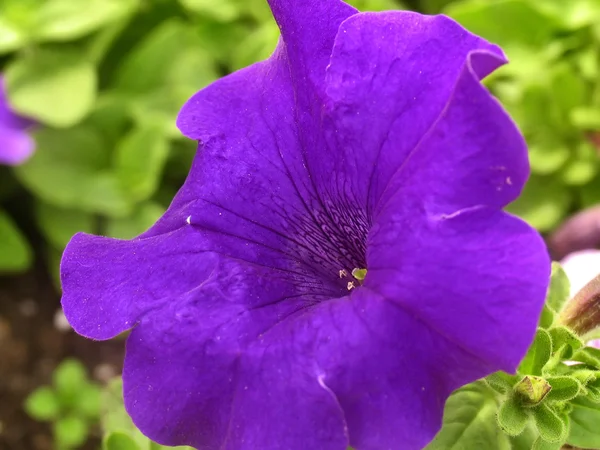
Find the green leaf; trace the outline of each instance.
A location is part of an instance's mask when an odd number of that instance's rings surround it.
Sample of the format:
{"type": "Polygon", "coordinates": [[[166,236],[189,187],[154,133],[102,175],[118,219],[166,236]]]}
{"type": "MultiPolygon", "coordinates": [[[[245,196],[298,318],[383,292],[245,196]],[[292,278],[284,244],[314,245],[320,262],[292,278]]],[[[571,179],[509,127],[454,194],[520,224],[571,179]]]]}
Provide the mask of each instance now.
{"type": "Polygon", "coordinates": [[[95,229],[95,219],[92,214],[77,210],[61,208],[41,202],[38,202],[36,209],[36,217],[41,230],[48,241],[57,249],[62,250],[76,232],[94,233],[95,229]]]}
{"type": "Polygon", "coordinates": [[[585,398],[597,404],[600,403],[600,377],[600,372],[596,371],[595,373],[596,377],[588,382],[588,383],[585,387],[585,398]]]}
{"type": "Polygon", "coordinates": [[[264,23],[250,34],[245,41],[239,43],[232,56],[231,62],[233,70],[240,69],[254,63],[268,58],[273,52],[276,46],[280,33],[278,28],[274,22],[269,21],[264,23]]]}
{"type": "Polygon", "coordinates": [[[585,103],[588,92],[585,81],[575,70],[570,64],[564,63],[554,64],[552,69],[550,87],[552,94],[552,99],[563,113],[567,114],[575,108],[585,103]]]}
{"type": "Polygon", "coordinates": [[[551,385],[552,389],[546,397],[548,401],[566,401],[571,400],[577,396],[582,391],[582,385],[576,378],[566,376],[547,377],[547,382],[551,385]]]}
{"type": "Polygon", "coordinates": [[[575,1],[553,0],[539,0],[534,3],[539,10],[545,12],[553,17],[560,22],[562,26],[569,28],[582,28],[587,25],[597,22],[600,15],[600,4],[595,0],[579,0],[575,1]]]}
{"type": "Polygon", "coordinates": [[[557,226],[568,212],[571,202],[571,195],[567,188],[555,179],[535,176],[531,176],[519,198],[508,206],[507,210],[519,216],[536,228],[541,231],[547,231],[557,226]]]}
{"type": "Polygon", "coordinates": [[[140,448],[134,440],[127,434],[123,432],[111,432],[104,437],[103,444],[103,450],[140,450],[140,448]]]}
{"type": "Polygon", "coordinates": [[[550,333],[552,340],[554,348],[559,348],[565,345],[571,350],[570,354],[567,354],[566,357],[570,357],[573,353],[583,347],[583,343],[581,339],[568,328],[563,326],[557,326],[550,329],[550,333]]]}
{"type": "Polygon", "coordinates": [[[471,31],[495,43],[505,46],[515,44],[537,47],[545,45],[558,26],[553,19],[546,17],[525,0],[501,0],[497,1],[481,0],[468,1],[451,3],[445,12],[471,31]]]}
{"type": "Polygon", "coordinates": [[[583,363],[596,369],[600,370],[600,350],[592,347],[584,346],[584,347],[575,352],[571,359],[574,361],[578,361],[583,363]]]}
{"type": "Polygon", "coordinates": [[[571,366],[571,370],[569,371],[569,375],[577,380],[584,386],[586,386],[600,376],[600,372],[593,370],[588,369],[590,368],[585,368],[585,366],[577,365],[579,366],[571,366]]]}
{"type": "Polygon", "coordinates": [[[531,450],[534,442],[537,438],[538,434],[530,420],[530,424],[526,428],[523,433],[517,436],[510,438],[510,450],[531,450]]]}
{"type": "Polygon", "coordinates": [[[2,15],[2,11],[0,9],[0,54],[2,54],[17,50],[26,43],[26,37],[21,29],[8,21],[7,18],[2,15]]]}
{"type": "Polygon", "coordinates": [[[546,304],[550,306],[554,312],[559,312],[562,310],[563,306],[570,297],[570,283],[565,271],[564,271],[559,263],[553,261],[552,266],[550,284],[546,299],[546,304]]]}
{"type": "Polygon", "coordinates": [[[166,133],[172,137],[181,137],[175,125],[175,118],[182,104],[200,89],[218,77],[215,62],[198,34],[188,25],[177,20],[167,20],[154,30],[133,50],[119,69],[115,81],[115,89],[118,94],[129,100],[132,116],[142,128],[158,124],[164,127],[166,133]],[[141,78],[140,73],[146,74],[141,78]]]}
{"type": "Polygon", "coordinates": [[[37,39],[60,41],[76,39],[92,32],[106,24],[119,20],[126,15],[132,13],[138,5],[139,0],[46,0],[41,3],[37,11],[35,32],[37,39]]]}
{"type": "Polygon", "coordinates": [[[544,329],[550,329],[553,325],[556,320],[556,313],[549,307],[546,302],[543,307],[538,326],[544,329]]]}
{"type": "Polygon", "coordinates": [[[69,449],[81,446],[86,441],[88,433],[88,425],[84,419],[74,416],[67,416],[69,417],[62,418],[53,423],[53,427],[54,437],[58,448],[62,448],[69,449]]]}
{"type": "Polygon", "coordinates": [[[135,210],[133,214],[125,218],[113,219],[108,221],[105,231],[107,236],[123,239],[131,239],[143,233],[155,223],[165,211],[165,207],[153,202],[149,202],[141,205],[135,210]]]}
{"type": "Polygon", "coordinates": [[[78,390],[74,407],[75,411],[90,419],[95,420],[99,418],[101,413],[101,389],[96,385],[88,383],[83,387],[78,390]]]}
{"type": "Polygon", "coordinates": [[[570,431],[567,441],[570,445],[583,448],[600,448],[600,405],[583,398],[579,398],[572,403],[573,408],[570,414],[570,431]]]}
{"type": "Polygon", "coordinates": [[[60,404],[55,393],[51,388],[45,386],[37,389],[27,397],[24,407],[28,415],[37,420],[42,421],[48,421],[56,419],[60,412],[60,404]]]}
{"type": "Polygon", "coordinates": [[[30,37],[28,33],[35,15],[35,9],[37,5],[38,1],[22,0],[2,0],[0,3],[0,54],[5,53],[19,49],[27,44],[30,37]]]}
{"type": "Polygon", "coordinates": [[[596,130],[600,129],[600,110],[595,107],[585,106],[581,106],[573,109],[570,114],[570,120],[573,125],[578,128],[584,130],[596,130]]]}
{"type": "Polygon", "coordinates": [[[538,437],[533,444],[531,448],[531,450],[559,450],[562,448],[563,444],[560,442],[549,442],[545,441],[540,437],[538,437]]]}
{"type": "Polygon", "coordinates": [[[568,430],[568,426],[564,419],[545,403],[541,403],[541,404],[532,409],[535,424],[539,432],[542,439],[550,443],[559,442],[564,442],[567,436],[568,430]]]}
{"type": "Polygon", "coordinates": [[[42,129],[35,134],[38,150],[26,163],[16,168],[15,172],[22,183],[38,197],[48,203],[64,209],[75,209],[90,213],[99,213],[111,216],[123,216],[130,213],[132,206],[124,194],[116,177],[109,171],[110,149],[95,129],[84,124],[67,130],[42,129]]]}
{"type": "Polygon", "coordinates": [[[533,342],[518,369],[518,373],[525,375],[542,375],[542,369],[550,358],[552,351],[552,340],[548,331],[541,328],[538,328],[533,342]]]}
{"type": "Polygon", "coordinates": [[[27,270],[32,262],[33,256],[29,245],[26,239],[11,218],[5,212],[0,209],[0,273],[7,272],[15,272],[27,270]]]}
{"type": "Polygon", "coordinates": [[[169,146],[162,130],[158,127],[151,127],[147,128],[137,128],[131,131],[119,144],[116,151],[116,171],[121,186],[129,198],[138,201],[147,199],[156,191],[164,165],[168,156],[169,146]]]}
{"type": "Polygon", "coordinates": [[[529,414],[523,407],[521,403],[516,396],[510,396],[500,407],[497,418],[500,427],[504,432],[510,436],[516,436],[522,433],[528,424],[529,418],[529,414]]]}
{"type": "Polygon", "coordinates": [[[498,405],[494,392],[483,383],[473,383],[456,391],[447,401],[444,413],[443,427],[433,440],[425,449],[430,450],[453,450],[476,449],[497,450],[507,450],[511,449],[509,439],[500,429],[497,424],[496,415],[498,405]]]}
{"type": "Polygon", "coordinates": [[[74,397],[79,394],[80,390],[86,387],[88,383],[88,379],[86,370],[82,363],[74,359],[67,359],[62,362],[55,370],[53,374],[53,384],[61,397],[66,396],[74,397]]]}
{"type": "Polygon", "coordinates": [[[530,139],[531,143],[529,146],[529,157],[532,171],[539,175],[548,175],[554,173],[562,167],[569,159],[571,152],[568,146],[557,140],[551,140],[545,139],[541,141],[530,139]]]}
{"type": "Polygon", "coordinates": [[[487,376],[484,380],[487,384],[495,390],[500,393],[506,393],[512,390],[513,386],[519,381],[517,376],[508,374],[504,372],[500,371],[487,376]]]}
{"type": "Polygon", "coordinates": [[[54,127],[69,127],[82,120],[92,107],[95,101],[97,85],[96,72],[94,66],[83,55],[62,51],[56,51],[37,49],[8,65],[5,71],[7,92],[11,103],[16,110],[41,122],[54,127]]]}
{"type": "Polygon", "coordinates": [[[577,147],[575,152],[570,161],[562,171],[561,173],[562,179],[565,184],[579,186],[587,183],[592,180],[598,171],[598,158],[597,151],[593,145],[586,141],[581,141],[577,147]]]}
{"type": "Polygon", "coordinates": [[[181,4],[190,11],[205,15],[223,22],[232,21],[238,18],[242,11],[239,5],[239,2],[235,0],[221,0],[218,2],[211,0],[180,0],[181,4]]]}

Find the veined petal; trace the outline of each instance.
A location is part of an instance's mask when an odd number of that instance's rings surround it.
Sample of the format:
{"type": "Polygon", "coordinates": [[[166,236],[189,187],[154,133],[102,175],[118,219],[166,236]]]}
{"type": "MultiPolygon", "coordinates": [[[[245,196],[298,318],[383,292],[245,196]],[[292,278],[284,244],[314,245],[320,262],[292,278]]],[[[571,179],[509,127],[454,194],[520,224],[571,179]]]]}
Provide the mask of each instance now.
{"type": "Polygon", "coordinates": [[[69,243],[61,263],[61,278],[63,289],[62,306],[69,322],[78,333],[94,339],[108,339],[135,326],[150,312],[187,307],[188,297],[199,291],[206,292],[207,286],[213,286],[211,297],[206,294],[198,297],[198,301],[220,304],[224,311],[234,304],[238,311],[261,311],[252,314],[259,328],[269,326],[272,320],[279,320],[336,293],[328,284],[293,267],[293,263],[259,246],[247,245],[232,258],[223,253],[228,244],[226,237],[218,242],[211,241],[210,235],[189,223],[169,233],[139,238],[128,241],[78,234],[69,243]],[[235,289],[235,296],[225,295],[231,289],[235,289]]]}
{"type": "Polygon", "coordinates": [[[527,151],[522,136],[498,103],[479,82],[477,66],[490,65],[497,56],[484,52],[472,54],[457,80],[451,97],[438,118],[391,179],[378,204],[368,243],[369,286],[389,299],[405,308],[442,335],[449,337],[468,351],[490,362],[495,361],[498,369],[513,372],[531,343],[543,305],[550,271],[550,260],[541,237],[525,223],[499,210],[517,197],[528,175],[527,151]]]}
{"type": "Polygon", "coordinates": [[[471,52],[485,52],[491,56],[476,66],[476,76],[481,78],[506,61],[499,48],[468,32],[455,22],[443,16],[423,16],[416,13],[399,12],[362,13],[349,18],[340,27],[327,73],[327,91],[329,99],[326,109],[323,131],[327,140],[328,153],[324,156],[314,153],[311,168],[314,176],[325,184],[332,178],[331,173],[341,173],[357,194],[360,202],[371,214],[383,191],[394,174],[436,121],[454,94],[456,85],[471,52]]]}
{"type": "Polygon", "coordinates": [[[532,341],[543,305],[550,273],[550,261],[542,238],[524,222],[503,212],[487,208],[468,210],[449,218],[435,219],[412,212],[403,213],[391,206],[370,235],[368,260],[369,270],[365,285],[400,307],[428,326],[432,330],[496,370],[514,372],[532,341]]]}
{"type": "MultiPolygon", "coordinates": [[[[222,280],[206,280],[201,286],[159,309],[145,315],[129,337],[123,377],[126,407],[138,427],[153,440],[166,445],[188,444],[197,448],[232,450],[250,449],[301,450],[309,448],[329,450],[345,450],[349,443],[342,409],[331,391],[321,383],[314,361],[310,356],[291,348],[289,339],[281,340],[281,335],[298,316],[311,315],[311,302],[306,299],[290,297],[272,304],[251,308],[244,305],[249,298],[261,293],[264,301],[266,286],[261,286],[255,293],[245,277],[260,276],[259,283],[268,275],[240,273],[236,263],[224,261],[218,272],[222,280]],[[165,405],[160,411],[156,411],[156,404],[165,405]]],[[[276,284],[271,287],[271,293],[278,290],[276,284]]]]}
{"type": "Polygon", "coordinates": [[[297,88],[297,94],[307,99],[311,99],[311,94],[323,94],[324,86],[325,70],[330,61],[331,51],[340,24],[349,17],[359,12],[355,9],[340,0],[315,1],[311,0],[268,0],[274,16],[280,28],[285,49],[290,65],[291,73],[297,88]]]}

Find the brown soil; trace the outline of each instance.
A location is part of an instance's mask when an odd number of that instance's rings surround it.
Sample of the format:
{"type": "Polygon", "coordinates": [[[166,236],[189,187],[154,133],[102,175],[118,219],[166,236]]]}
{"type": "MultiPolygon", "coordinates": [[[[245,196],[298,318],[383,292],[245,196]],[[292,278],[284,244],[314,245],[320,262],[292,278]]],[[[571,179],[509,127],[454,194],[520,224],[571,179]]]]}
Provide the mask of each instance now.
{"type": "MultiPolygon", "coordinates": [[[[61,330],[56,327],[54,317],[60,306],[60,298],[44,268],[38,268],[24,275],[7,277],[0,277],[0,450],[53,450],[53,445],[50,425],[37,422],[27,416],[22,407],[25,398],[36,387],[50,383],[53,370],[65,358],[74,357],[82,361],[96,380],[101,381],[111,373],[118,373],[122,362],[123,341],[93,342],[80,337],[71,330],[61,330]]],[[[83,449],[95,450],[99,449],[99,431],[97,428],[83,449]]]]}

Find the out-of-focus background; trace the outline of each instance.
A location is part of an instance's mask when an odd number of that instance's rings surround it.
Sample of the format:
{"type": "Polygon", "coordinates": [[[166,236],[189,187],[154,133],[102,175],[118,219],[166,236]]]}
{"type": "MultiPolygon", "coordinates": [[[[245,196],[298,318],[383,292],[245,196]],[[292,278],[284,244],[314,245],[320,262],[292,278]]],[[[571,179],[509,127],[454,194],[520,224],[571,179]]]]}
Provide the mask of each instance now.
{"type": "MultiPolygon", "coordinates": [[[[162,214],[187,174],[196,144],[181,137],[174,124],[179,107],[196,91],[221,76],[269,56],[279,35],[265,0],[0,0],[0,70],[9,105],[35,123],[26,130],[35,140],[35,153],[21,165],[0,166],[0,450],[99,449],[103,432],[130,427],[121,405],[118,379],[123,353],[122,339],[99,344],[77,337],[69,328],[60,311],[59,258],[71,235],[80,231],[129,239],[145,230],[162,214]]],[[[521,198],[509,208],[543,232],[557,260],[576,250],[596,247],[600,242],[600,163],[600,0],[387,0],[353,0],[360,10],[410,9],[450,15],[471,30],[502,46],[512,62],[485,81],[518,123],[529,144],[532,176],[521,198]]],[[[130,449],[161,448],[131,430],[114,434],[112,445],[129,441],[130,449]]]]}

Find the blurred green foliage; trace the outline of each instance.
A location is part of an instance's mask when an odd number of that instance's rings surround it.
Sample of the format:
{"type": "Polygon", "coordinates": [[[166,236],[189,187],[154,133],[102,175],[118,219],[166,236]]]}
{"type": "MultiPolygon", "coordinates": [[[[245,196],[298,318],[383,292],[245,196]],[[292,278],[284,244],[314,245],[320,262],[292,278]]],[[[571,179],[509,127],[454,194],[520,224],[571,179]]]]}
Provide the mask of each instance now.
{"type": "Polygon", "coordinates": [[[600,0],[462,0],[449,3],[444,12],[457,20],[470,30],[500,45],[508,56],[510,63],[497,71],[486,82],[517,122],[524,134],[529,146],[532,176],[523,194],[509,209],[521,216],[542,231],[552,230],[571,212],[600,202],[599,154],[600,144],[600,0]]]}
{"type": "MultiPolygon", "coordinates": [[[[79,231],[130,239],[146,230],[161,215],[184,180],[197,145],[182,137],[175,126],[176,116],[183,103],[200,89],[219,77],[269,56],[276,44],[279,33],[264,0],[4,0],[0,4],[0,72],[4,73],[10,102],[17,111],[41,123],[34,134],[38,150],[28,162],[14,169],[2,168],[0,175],[0,273],[26,270],[32,262],[32,251],[20,228],[34,239],[48,260],[48,267],[57,275],[60,255],[71,236],[79,231]],[[26,205],[21,202],[23,189],[28,192],[26,205]],[[8,205],[9,214],[1,209],[2,204],[8,205]]],[[[365,10],[398,9],[401,3],[395,0],[355,0],[354,5],[365,10]]]]}
{"type": "Polygon", "coordinates": [[[99,420],[101,408],[101,392],[100,387],[89,380],[85,369],[81,363],[71,358],[62,362],[53,373],[53,381],[52,386],[43,386],[38,388],[26,399],[24,407],[26,412],[35,420],[52,422],[55,447],[58,450],[67,450],[80,447],[87,439],[91,426],[99,420]]]}

